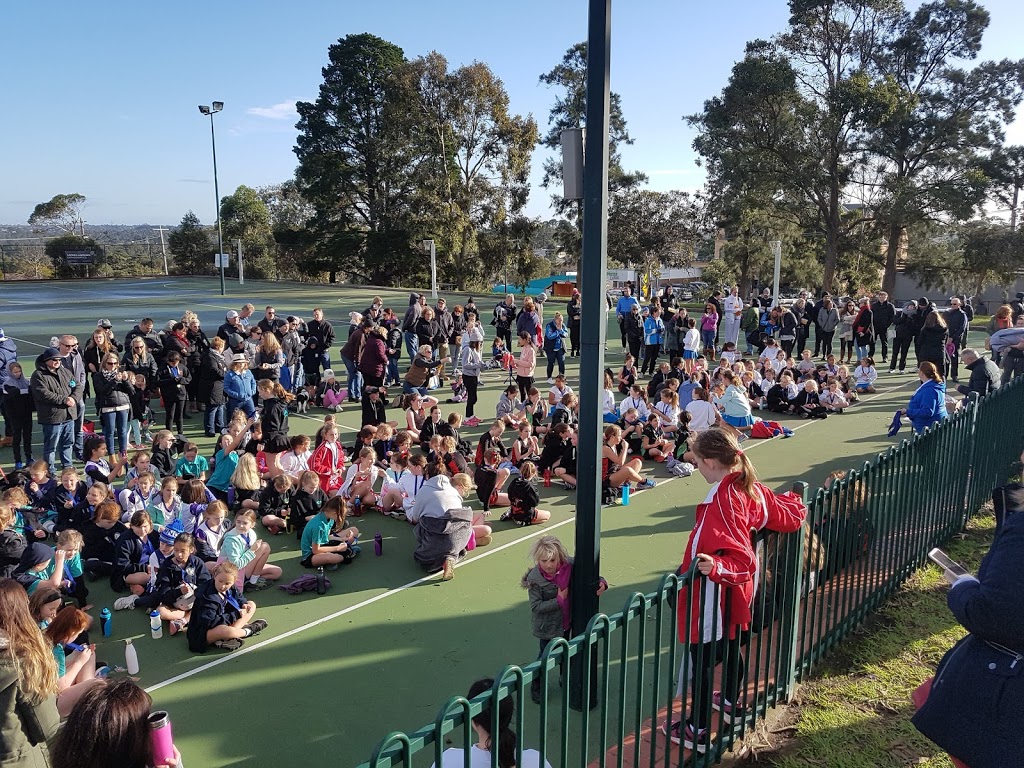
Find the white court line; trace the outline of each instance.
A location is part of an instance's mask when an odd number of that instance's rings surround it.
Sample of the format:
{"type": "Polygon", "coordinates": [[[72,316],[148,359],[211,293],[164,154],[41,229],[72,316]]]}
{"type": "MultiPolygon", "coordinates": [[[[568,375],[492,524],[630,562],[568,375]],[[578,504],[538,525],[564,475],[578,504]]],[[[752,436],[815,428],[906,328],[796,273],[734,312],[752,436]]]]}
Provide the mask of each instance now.
{"type": "MultiPolygon", "coordinates": [[[[151,694],[155,691],[181,681],[283,639],[293,636],[324,623],[436,578],[438,573],[427,575],[306,624],[302,625],[280,635],[227,654],[217,659],[148,687],[146,691],[151,694]]],[[[460,568],[480,561],[490,556],[575,521],[575,515],[565,520],[541,527],[534,531],[505,544],[458,563],[455,568],[460,568]]],[[[794,432],[798,430],[826,420],[812,420],[808,423],[798,425],[793,428],[794,432]]],[[[858,402],[865,403],[895,390],[886,390],[858,402]]],[[[745,449],[751,449],[763,444],[773,443],[775,440],[761,440],[745,449]]],[[[670,478],[657,482],[659,486],[676,478],[670,478]]]]}
{"type": "MultiPolygon", "coordinates": [[[[427,575],[306,624],[302,625],[280,635],[227,654],[210,662],[150,686],[145,690],[150,693],[252,652],[369,605],[428,581],[438,578],[439,572],[427,575]]],[[[531,538],[544,535],[549,531],[576,521],[574,516],[553,525],[539,526],[537,530],[499,547],[487,551],[458,563],[457,568],[469,565],[516,545],[531,538]]]]}
{"type": "MultiPolygon", "coordinates": [[[[45,349],[49,346],[30,341],[11,336],[6,337],[10,338],[20,343],[28,344],[45,349]]],[[[51,310],[45,310],[48,311],[53,311],[51,310]]]]}

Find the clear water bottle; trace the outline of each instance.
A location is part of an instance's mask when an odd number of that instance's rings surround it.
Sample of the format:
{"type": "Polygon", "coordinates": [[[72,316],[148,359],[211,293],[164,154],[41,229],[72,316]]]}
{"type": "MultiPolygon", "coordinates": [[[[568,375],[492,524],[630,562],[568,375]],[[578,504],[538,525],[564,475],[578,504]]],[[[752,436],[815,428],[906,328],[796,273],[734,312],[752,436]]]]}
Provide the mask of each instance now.
{"type": "Polygon", "coordinates": [[[162,623],[159,612],[160,611],[154,610],[150,614],[150,618],[151,634],[154,639],[158,639],[162,637],[162,623]]]}

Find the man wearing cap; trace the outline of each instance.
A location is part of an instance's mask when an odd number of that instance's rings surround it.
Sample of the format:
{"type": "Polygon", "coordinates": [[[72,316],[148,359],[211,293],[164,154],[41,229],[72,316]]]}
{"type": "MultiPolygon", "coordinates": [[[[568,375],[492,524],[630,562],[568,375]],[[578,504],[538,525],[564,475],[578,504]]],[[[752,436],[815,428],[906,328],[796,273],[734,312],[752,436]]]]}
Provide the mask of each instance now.
{"type": "Polygon", "coordinates": [[[581,326],[581,296],[578,289],[573,288],[571,297],[566,306],[566,315],[569,323],[570,345],[570,357],[578,357],[580,348],[581,326]]]}
{"type": "Polygon", "coordinates": [[[124,346],[115,338],[112,322],[108,319],[103,319],[97,320],[97,328],[104,331],[112,348],[121,354],[124,350],[124,346]]]}
{"type": "Polygon", "coordinates": [[[616,317],[618,321],[620,329],[620,335],[623,351],[626,351],[627,345],[627,337],[625,325],[627,319],[631,314],[633,305],[639,307],[639,303],[633,295],[631,286],[627,285],[623,288],[622,293],[615,306],[616,317]]]}
{"type": "Polygon", "coordinates": [[[52,472],[56,472],[55,458],[59,454],[62,468],[72,467],[72,452],[74,445],[74,428],[80,401],[73,395],[76,385],[70,368],[64,367],[61,349],[49,347],[36,359],[37,370],[31,375],[30,388],[37,413],[37,419],[42,429],[44,441],[44,456],[52,472]]]}
{"type": "Polygon", "coordinates": [[[240,320],[239,312],[230,309],[225,315],[225,322],[219,327],[216,335],[228,341],[230,334],[238,334],[244,338],[247,334],[245,329],[240,320]]]}

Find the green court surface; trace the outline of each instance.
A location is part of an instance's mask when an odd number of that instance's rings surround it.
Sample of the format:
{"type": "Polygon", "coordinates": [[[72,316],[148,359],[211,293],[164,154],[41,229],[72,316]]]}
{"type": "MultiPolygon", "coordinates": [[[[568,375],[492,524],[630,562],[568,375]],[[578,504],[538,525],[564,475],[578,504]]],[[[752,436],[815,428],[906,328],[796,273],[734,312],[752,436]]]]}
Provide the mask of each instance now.
{"type": "MultiPolygon", "coordinates": [[[[177,743],[187,766],[354,765],[367,759],[378,739],[390,730],[411,731],[433,720],[441,702],[464,692],[475,678],[493,675],[508,663],[528,663],[536,654],[526,593],[518,583],[530,564],[527,551],[535,538],[551,531],[573,548],[574,493],[555,487],[540,490],[543,506],[553,512],[550,523],[526,529],[495,521],[494,542],[461,562],[451,583],[424,574],[412,561],[413,537],[410,525],[374,514],[352,520],[368,543],[378,530],[384,537],[383,557],[374,557],[372,541],[352,565],[329,574],[333,585],[326,596],[291,597],[276,588],[252,595],[269,628],[236,653],[188,654],[184,637],[151,638],[143,612],[115,612],[111,639],[96,638],[99,658],[123,666],[123,638],[134,637],[141,663],[140,683],[150,689],[157,707],[171,712],[177,743]]],[[[84,343],[99,318],[110,318],[120,337],[142,316],[153,316],[158,326],[192,308],[211,334],[227,311],[249,301],[258,308],[273,303],[280,314],[310,316],[312,307],[321,305],[343,339],[349,311],[365,309],[375,292],[401,313],[407,304],[408,292],[357,287],[252,282],[241,288],[231,283],[228,297],[221,297],[216,279],[160,279],[5,285],[1,326],[17,343],[26,369],[52,334],[72,332],[84,343]]],[[[662,467],[653,472],[659,487],[633,495],[631,505],[602,508],[602,571],[612,587],[602,598],[602,609],[613,614],[634,591],[650,591],[664,573],[678,566],[695,507],[708,492],[701,476],[671,480],[662,467]]],[[[814,490],[831,470],[858,467],[894,442],[885,432],[894,410],[907,402],[917,377],[881,375],[879,392],[843,415],[821,421],[789,423],[797,431],[791,440],[748,441],[745,445],[764,481],[776,487],[804,479],[814,490]]],[[[294,536],[266,536],[287,582],[302,573],[294,536]]],[[[491,415],[504,381],[499,373],[485,374],[478,415],[491,415]]],[[[312,408],[308,417],[292,416],[291,433],[314,433],[325,411],[312,408]]],[[[93,616],[115,599],[104,580],[92,585],[93,616]]],[[[212,441],[204,439],[199,416],[186,422],[186,432],[208,455],[212,441]]],[[[347,428],[359,427],[358,406],[348,404],[337,420],[347,428]]],[[[606,364],[613,367],[622,362],[617,336],[611,336],[606,364]]],[[[475,296],[486,318],[495,299],[475,296]]],[[[571,386],[578,384],[576,361],[567,361],[571,386]]],[[[1,449],[0,464],[9,469],[13,461],[9,449],[1,449]]],[[[474,442],[487,424],[464,432],[474,442]]],[[[343,430],[343,443],[352,444],[354,428],[343,430]]]]}

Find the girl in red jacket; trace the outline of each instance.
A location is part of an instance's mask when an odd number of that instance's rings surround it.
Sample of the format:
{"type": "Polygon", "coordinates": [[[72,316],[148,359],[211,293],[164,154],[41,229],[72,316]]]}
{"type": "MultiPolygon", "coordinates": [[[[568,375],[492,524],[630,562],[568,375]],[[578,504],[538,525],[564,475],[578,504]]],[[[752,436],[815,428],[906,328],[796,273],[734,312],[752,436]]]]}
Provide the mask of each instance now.
{"type": "MultiPolygon", "coordinates": [[[[725,725],[744,716],[737,703],[746,667],[741,652],[742,635],[749,629],[752,617],[752,604],[759,574],[752,536],[762,528],[782,532],[799,531],[807,511],[798,495],[787,493],[778,495],[757,481],[755,469],[732,435],[714,427],[699,434],[692,447],[699,472],[712,487],[705,501],[697,506],[695,524],[688,541],[679,573],[687,573],[695,561],[700,575],[709,582],[703,591],[699,578],[692,587],[680,590],[678,617],[679,642],[689,644],[689,660],[683,662],[693,680],[690,716],[686,722],[672,722],[668,728],[672,741],[703,754],[711,742],[708,729],[712,707],[720,712],[725,725]],[[723,664],[723,691],[713,691],[715,666],[723,664]],[[717,601],[714,586],[719,585],[717,601]]],[[[681,670],[677,693],[681,695],[686,683],[681,670]]]]}

